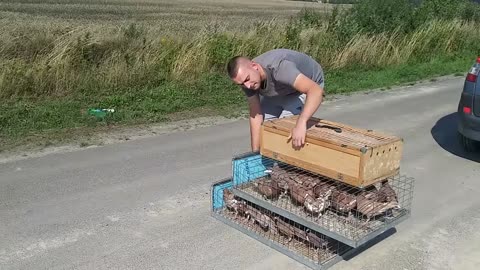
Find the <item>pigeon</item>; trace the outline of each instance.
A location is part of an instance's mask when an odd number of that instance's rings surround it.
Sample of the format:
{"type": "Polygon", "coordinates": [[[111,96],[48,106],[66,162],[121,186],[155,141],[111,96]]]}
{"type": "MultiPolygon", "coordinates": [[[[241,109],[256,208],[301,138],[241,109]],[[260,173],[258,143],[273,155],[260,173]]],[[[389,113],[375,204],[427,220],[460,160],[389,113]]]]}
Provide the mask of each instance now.
{"type": "Polygon", "coordinates": [[[313,215],[317,215],[317,219],[321,216],[324,210],[330,206],[330,201],[329,199],[332,193],[332,189],[330,189],[316,198],[309,196],[305,199],[304,205],[307,211],[313,215]]]}
{"type": "Polygon", "coordinates": [[[287,243],[288,242],[290,242],[293,238],[295,232],[294,231],[293,227],[286,222],[279,218],[280,217],[275,217],[274,219],[276,227],[277,228],[279,233],[287,237],[288,237],[287,243]]]}
{"type": "Polygon", "coordinates": [[[259,193],[261,193],[264,198],[269,199],[277,198],[280,194],[281,193],[281,189],[277,181],[275,180],[267,179],[263,179],[254,183],[259,193]]]}
{"type": "Polygon", "coordinates": [[[386,212],[392,209],[399,209],[400,207],[396,201],[386,202],[379,202],[375,201],[375,193],[373,196],[368,193],[363,193],[357,196],[357,210],[361,213],[367,217],[367,222],[373,217],[377,216],[386,212]]]}
{"type": "Polygon", "coordinates": [[[307,241],[311,243],[316,250],[321,249],[326,249],[328,246],[328,241],[322,238],[321,238],[314,232],[309,229],[306,230],[306,235],[307,241]]]}
{"type": "Polygon", "coordinates": [[[345,191],[335,190],[333,190],[332,195],[332,207],[337,210],[344,213],[350,213],[351,210],[355,208],[357,204],[357,200],[355,196],[345,191]]]}
{"type": "Polygon", "coordinates": [[[247,206],[245,201],[241,201],[236,199],[235,195],[228,189],[224,189],[223,192],[223,199],[227,208],[228,209],[235,212],[235,218],[240,214],[244,216],[247,214],[246,210],[247,206]]]}
{"type": "Polygon", "coordinates": [[[247,206],[247,212],[248,218],[251,222],[256,223],[264,230],[272,229],[272,230],[276,231],[276,229],[272,220],[269,216],[263,213],[259,210],[251,206],[247,206]]]}

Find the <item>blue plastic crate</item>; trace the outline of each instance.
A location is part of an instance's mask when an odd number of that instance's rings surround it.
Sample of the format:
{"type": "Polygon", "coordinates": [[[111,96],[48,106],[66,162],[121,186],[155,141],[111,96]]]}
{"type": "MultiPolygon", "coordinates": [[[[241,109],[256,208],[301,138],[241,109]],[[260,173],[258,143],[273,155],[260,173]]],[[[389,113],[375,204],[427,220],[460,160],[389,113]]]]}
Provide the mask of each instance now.
{"type": "Polygon", "coordinates": [[[212,208],[213,211],[217,210],[223,207],[224,206],[223,197],[223,193],[224,189],[231,189],[233,186],[233,182],[231,176],[230,178],[226,178],[214,183],[212,186],[211,196],[212,208]]]}
{"type": "Polygon", "coordinates": [[[236,186],[256,179],[262,177],[266,175],[266,170],[269,163],[268,159],[256,152],[251,152],[238,156],[234,157],[232,161],[233,183],[236,186]]]}

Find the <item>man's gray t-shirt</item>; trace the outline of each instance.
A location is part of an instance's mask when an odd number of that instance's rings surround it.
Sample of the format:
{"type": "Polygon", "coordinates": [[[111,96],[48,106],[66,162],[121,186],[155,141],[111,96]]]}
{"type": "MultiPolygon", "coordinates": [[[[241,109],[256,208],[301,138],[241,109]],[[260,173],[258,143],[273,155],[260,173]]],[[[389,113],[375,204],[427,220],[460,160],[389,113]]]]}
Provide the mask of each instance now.
{"type": "Polygon", "coordinates": [[[324,76],[322,68],[314,59],[307,55],[302,53],[287,49],[274,49],[258,56],[252,60],[262,66],[266,73],[266,81],[258,91],[243,88],[243,89],[248,97],[258,94],[266,97],[283,96],[298,92],[293,86],[296,77],[301,73],[324,87],[324,76]]]}

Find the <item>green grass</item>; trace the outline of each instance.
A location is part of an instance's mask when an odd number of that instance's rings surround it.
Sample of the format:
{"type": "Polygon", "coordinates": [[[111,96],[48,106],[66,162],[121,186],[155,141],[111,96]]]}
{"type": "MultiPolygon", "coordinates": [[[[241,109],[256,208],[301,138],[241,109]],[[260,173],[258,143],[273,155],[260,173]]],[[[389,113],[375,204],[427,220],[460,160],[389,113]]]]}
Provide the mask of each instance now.
{"type": "Polygon", "coordinates": [[[466,52],[465,56],[452,59],[447,57],[443,58],[435,58],[430,61],[413,64],[403,64],[385,69],[371,70],[339,71],[326,75],[326,79],[328,84],[328,93],[350,93],[358,90],[375,89],[415,83],[416,81],[429,79],[433,77],[448,75],[462,76],[469,69],[475,58],[473,53],[469,55],[466,52]]]}

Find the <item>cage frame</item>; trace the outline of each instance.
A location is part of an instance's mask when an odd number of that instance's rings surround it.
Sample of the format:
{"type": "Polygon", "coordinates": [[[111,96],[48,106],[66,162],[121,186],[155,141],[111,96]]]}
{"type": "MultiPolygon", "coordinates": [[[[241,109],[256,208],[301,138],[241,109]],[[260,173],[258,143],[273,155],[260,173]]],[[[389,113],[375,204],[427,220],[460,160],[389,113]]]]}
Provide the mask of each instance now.
{"type": "MultiPolygon", "coordinates": [[[[218,191],[223,193],[223,190],[229,188],[233,193],[233,177],[231,176],[213,182],[210,189],[210,213],[212,217],[226,225],[240,232],[290,258],[314,270],[325,270],[344,260],[344,258],[349,258],[357,252],[357,248],[351,247],[341,255],[336,255],[323,264],[318,264],[311,260],[273,241],[252,231],[247,229],[231,220],[216,212],[218,208],[223,208],[223,201],[219,202],[214,199],[218,191]]],[[[255,204],[253,201],[249,203],[255,204]]],[[[332,239],[339,241],[333,238],[332,239]]]]}
{"type": "MultiPolygon", "coordinates": [[[[270,160],[276,160],[273,158],[264,156],[258,151],[254,152],[247,152],[237,155],[232,158],[233,185],[232,192],[237,196],[245,200],[258,205],[272,212],[285,217],[291,220],[320,233],[350,246],[353,248],[357,248],[367,243],[387,231],[393,228],[411,217],[411,209],[404,209],[403,214],[402,215],[370,232],[359,238],[355,239],[349,238],[337,232],[331,230],[293,213],[264,200],[251,195],[237,187],[247,182],[254,181],[260,177],[259,175],[252,175],[248,180],[242,179],[243,183],[236,182],[236,178],[239,173],[235,171],[236,163],[238,161],[253,157],[264,158],[270,160]]],[[[413,186],[412,189],[412,199],[413,201],[413,186]]],[[[278,162],[285,163],[279,159],[278,162]]],[[[361,188],[356,187],[363,190],[365,187],[361,188]]],[[[318,173],[312,172],[314,174],[318,173]]]]}

